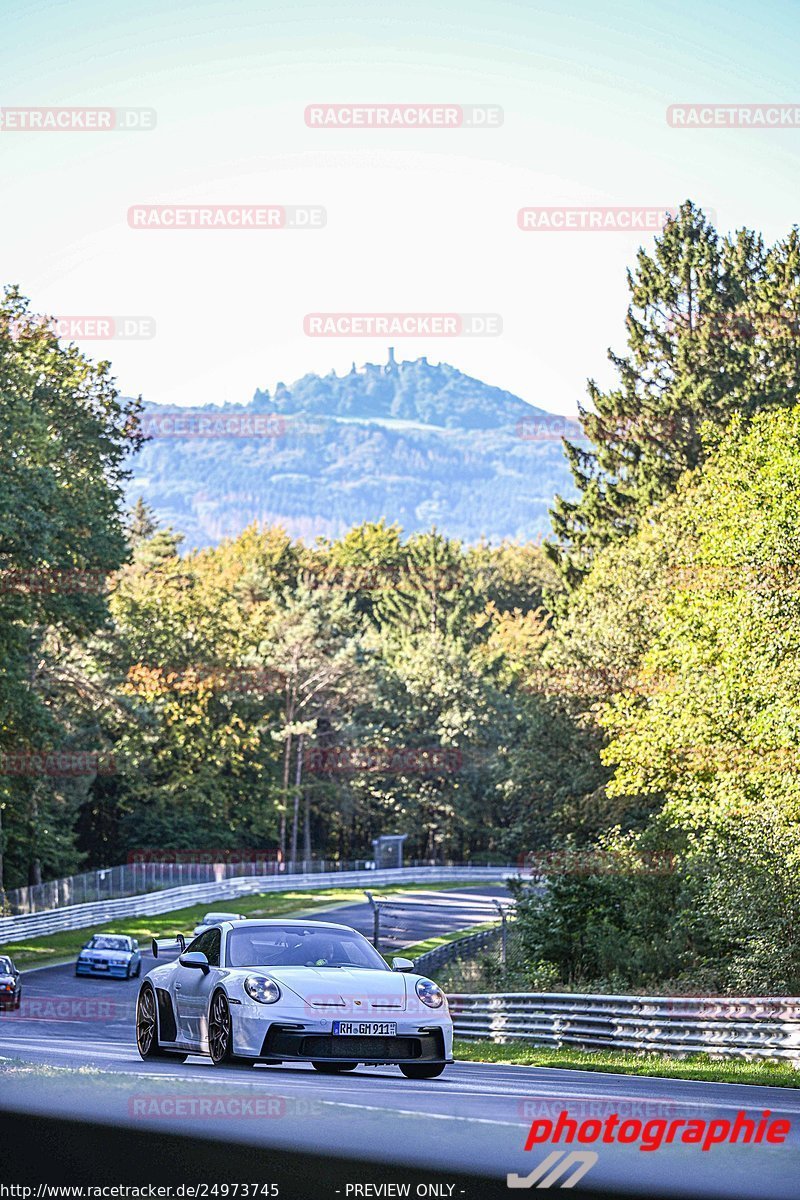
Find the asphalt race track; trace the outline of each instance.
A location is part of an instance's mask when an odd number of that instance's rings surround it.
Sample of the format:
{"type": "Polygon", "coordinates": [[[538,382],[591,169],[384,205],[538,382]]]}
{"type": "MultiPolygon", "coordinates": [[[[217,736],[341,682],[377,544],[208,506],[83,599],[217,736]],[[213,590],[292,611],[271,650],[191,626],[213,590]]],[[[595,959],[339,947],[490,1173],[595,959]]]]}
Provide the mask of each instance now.
{"type": "MultiPolygon", "coordinates": [[[[40,968],[25,974],[22,1010],[0,1014],[0,1102],[28,1112],[68,1114],[152,1130],[163,1129],[270,1148],[291,1147],[358,1156],[379,1163],[407,1166],[495,1175],[504,1182],[507,1171],[527,1175],[554,1149],[549,1144],[524,1153],[525,1138],[532,1119],[555,1119],[562,1110],[578,1121],[618,1114],[621,1119],[733,1119],[740,1110],[756,1118],[765,1110],[791,1121],[791,1133],[781,1145],[718,1145],[705,1152],[698,1145],[664,1144],[655,1152],[643,1152],[635,1145],[600,1145],[598,1160],[581,1185],[621,1196],[628,1192],[695,1197],[798,1199],[800,1190],[800,1090],[634,1078],[575,1071],[460,1063],[448,1068],[439,1080],[410,1081],[395,1068],[363,1068],[344,1076],[322,1076],[306,1066],[214,1068],[208,1060],[192,1056],[184,1063],[141,1061],[132,1036],[137,980],[75,979],[73,965],[40,968]]],[[[406,942],[476,921],[469,888],[430,895],[446,900],[452,911],[404,914],[406,942]]],[[[331,918],[370,932],[372,915],[368,905],[337,909],[331,918]]],[[[220,1181],[227,1180],[223,1154],[220,1158],[220,1181]]],[[[152,966],[152,956],[145,955],[143,974],[152,966]]]]}

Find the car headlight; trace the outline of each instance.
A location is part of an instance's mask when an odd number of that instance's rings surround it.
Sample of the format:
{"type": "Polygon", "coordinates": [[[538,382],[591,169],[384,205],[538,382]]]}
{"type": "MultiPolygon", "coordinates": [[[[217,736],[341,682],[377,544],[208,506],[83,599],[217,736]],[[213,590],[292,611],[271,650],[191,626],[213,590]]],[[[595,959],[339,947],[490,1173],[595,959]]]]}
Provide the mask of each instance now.
{"type": "Polygon", "coordinates": [[[280,989],[274,981],[266,977],[252,975],[247,977],[244,982],[244,989],[248,996],[259,1003],[272,1004],[279,1000],[281,993],[280,989]]]}
{"type": "Polygon", "coordinates": [[[416,982],[416,992],[422,1003],[431,1008],[440,1008],[445,1002],[445,996],[443,992],[436,984],[429,980],[421,979],[416,982]]]}

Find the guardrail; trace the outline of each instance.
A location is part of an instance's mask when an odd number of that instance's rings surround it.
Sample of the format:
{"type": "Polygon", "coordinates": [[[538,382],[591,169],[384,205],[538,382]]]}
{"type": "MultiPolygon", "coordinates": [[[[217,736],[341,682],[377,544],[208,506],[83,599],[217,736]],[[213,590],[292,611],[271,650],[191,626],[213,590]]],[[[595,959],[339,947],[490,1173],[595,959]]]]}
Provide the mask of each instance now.
{"type": "Polygon", "coordinates": [[[374,886],[404,882],[493,881],[518,875],[517,867],[417,867],[376,870],[340,871],[282,876],[253,876],[223,880],[158,891],[142,895],[77,905],[40,913],[0,918],[0,943],[11,943],[60,931],[86,928],[117,918],[154,915],[197,904],[215,902],[253,893],[304,890],[328,886],[362,885],[367,881],[374,886]]]}
{"type": "Polygon", "coordinates": [[[499,948],[502,941],[502,928],[498,923],[497,927],[480,931],[444,944],[422,954],[415,958],[415,968],[422,974],[428,974],[451,962],[466,957],[472,957],[478,952],[495,946],[499,948]]]}
{"type": "Polygon", "coordinates": [[[457,1037],[480,1038],[501,1042],[520,1040],[556,1047],[612,1048],[680,1055],[703,1052],[723,1057],[782,1059],[800,1067],[800,998],[659,997],[546,993],[536,994],[514,993],[506,994],[456,994],[448,997],[457,1037]]]}

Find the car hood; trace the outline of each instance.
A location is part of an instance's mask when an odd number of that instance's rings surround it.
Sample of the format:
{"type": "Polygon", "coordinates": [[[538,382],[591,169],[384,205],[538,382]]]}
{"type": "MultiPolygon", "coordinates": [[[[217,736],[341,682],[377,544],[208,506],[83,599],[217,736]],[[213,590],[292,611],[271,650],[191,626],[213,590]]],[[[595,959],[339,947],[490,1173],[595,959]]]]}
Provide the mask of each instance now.
{"type": "Polygon", "coordinates": [[[6,984],[15,982],[16,977],[7,973],[0,973],[0,984],[6,984]]]}
{"type": "Polygon", "coordinates": [[[346,968],[320,968],[303,966],[263,968],[263,972],[284,988],[292,992],[313,1009],[345,1009],[350,1013],[404,1011],[407,1003],[406,985],[403,975],[391,971],[371,970],[350,970],[346,968]]]}

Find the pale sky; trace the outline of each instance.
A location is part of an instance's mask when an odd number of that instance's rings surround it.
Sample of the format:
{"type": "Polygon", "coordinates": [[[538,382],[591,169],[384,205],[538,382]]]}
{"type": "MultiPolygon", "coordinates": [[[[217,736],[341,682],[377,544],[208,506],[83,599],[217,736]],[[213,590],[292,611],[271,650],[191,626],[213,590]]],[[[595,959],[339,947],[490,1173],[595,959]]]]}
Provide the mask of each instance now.
{"type": "Polygon", "coordinates": [[[789,103],[800,100],[795,58],[800,18],[794,6],[680,0],[669,5],[581,0],[544,4],[521,0],[412,0],[402,5],[234,0],[218,3],[0,0],[0,106],[137,106],[157,110],[153,132],[0,132],[0,228],[3,282],[18,282],[37,310],[64,315],[147,315],[157,331],[151,339],[80,343],[94,357],[110,357],[123,392],[170,404],[245,403],[256,388],[386,357],[386,339],[308,337],[303,318],[313,312],[495,313],[502,317],[503,333],[495,337],[394,338],[397,357],[442,360],[553,412],[571,413],[584,395],[587,375],[609,382],[606,347],[624,348],[625,274],[641,238],[628,232],[524,233],[516,227],[520,207],[551,205],[674,206],[688,196],[715,212],[721,230],[749,224],[775,239],[798,219],[800,130],[680,130],[667,126],[666,107],[683,102],[789,103]],[[503,108],[503,126],[479,129],[314,129],[304,123],[306,105],[338,102],[486,104],[503,108]],[[319,230],[145,230],[129,228],[126,213],[134,204],[322,205],[328,222],[319,230]]]}

